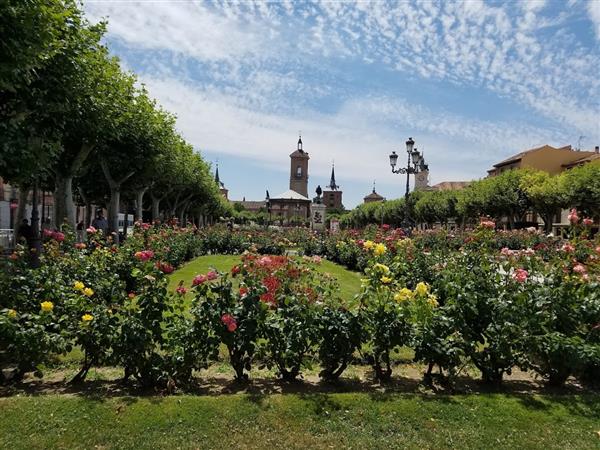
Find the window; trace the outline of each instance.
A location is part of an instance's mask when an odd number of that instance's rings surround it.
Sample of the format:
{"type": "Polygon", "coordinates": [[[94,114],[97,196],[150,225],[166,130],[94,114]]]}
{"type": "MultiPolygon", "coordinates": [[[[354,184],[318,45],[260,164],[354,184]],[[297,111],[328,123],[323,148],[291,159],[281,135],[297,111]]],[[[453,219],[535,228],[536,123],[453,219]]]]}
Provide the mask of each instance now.
{"type": "Polygon", "coordinates": [[[296,177],[301,178],[302,176],[302,168],[301,166],[297,166],[296,175],[296,177]]]}

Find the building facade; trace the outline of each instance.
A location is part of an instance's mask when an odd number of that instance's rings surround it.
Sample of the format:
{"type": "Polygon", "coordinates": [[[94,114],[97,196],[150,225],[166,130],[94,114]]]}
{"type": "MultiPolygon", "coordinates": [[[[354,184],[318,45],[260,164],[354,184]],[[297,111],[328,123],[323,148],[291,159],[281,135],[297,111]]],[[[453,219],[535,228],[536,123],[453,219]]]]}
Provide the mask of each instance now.
{"type": "Polygon", "coordinates": [[[596,153],[593,151],[579,151],[572,149],[571,145],[559,148],[556,148],[549,145],[545,145],[540,147],[527,150],[512,156],[498,163],[493,165],[492,169],[488,170],[488,176],[495,176],[506,171],[521,168],[529,168],[544,171],[552,175],[558,174],[564,170],[565,166],[587,157],[591,157],[596,153]]]}

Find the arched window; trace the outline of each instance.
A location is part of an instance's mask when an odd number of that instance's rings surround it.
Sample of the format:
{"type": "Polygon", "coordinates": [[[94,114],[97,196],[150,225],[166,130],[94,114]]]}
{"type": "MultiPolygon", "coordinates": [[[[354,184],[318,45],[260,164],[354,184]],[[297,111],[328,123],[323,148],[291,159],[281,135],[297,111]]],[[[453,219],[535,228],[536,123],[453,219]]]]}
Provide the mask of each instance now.
{"type": "Polygon", "coordinates": [[[299,164],[299,166],[297,166],[296,175],[297,178],[301,178],[302,176],[302,168],[299,164]]]}

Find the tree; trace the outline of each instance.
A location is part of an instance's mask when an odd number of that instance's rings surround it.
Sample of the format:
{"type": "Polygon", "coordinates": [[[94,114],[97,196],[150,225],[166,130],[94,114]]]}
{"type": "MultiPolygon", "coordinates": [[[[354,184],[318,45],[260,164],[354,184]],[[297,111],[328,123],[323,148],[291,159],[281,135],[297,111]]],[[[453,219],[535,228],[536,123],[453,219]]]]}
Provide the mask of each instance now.
{"type": "Polygon", "coordinates": [[[592,217],[596,217],[600,216],[600,163],[596,162],[589,163],[569,170],[564,173],[564,187],[568,205],[576,208],[586,215],[592,217]]]}
{"type": "Polygon", "coordinates": [[[555,216],[567,203],[567,198],[564,186],[564,177],[560,175],[556,176],[552,176],[546,172],[542,171],[533,171],[526,174],[521,181],[522,185],[522,189],[526,191],[531,203],[533,211],[539,214],[544,222],[544,228],[547,233],[551,232],[553,220],[555,216]]]}

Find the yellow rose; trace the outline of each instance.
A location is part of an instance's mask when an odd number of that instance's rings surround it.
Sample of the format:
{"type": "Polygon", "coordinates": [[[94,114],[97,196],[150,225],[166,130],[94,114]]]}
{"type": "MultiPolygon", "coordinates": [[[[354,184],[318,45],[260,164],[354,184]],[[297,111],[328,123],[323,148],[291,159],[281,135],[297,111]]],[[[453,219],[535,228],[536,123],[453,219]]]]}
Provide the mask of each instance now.
{"type": "Polygon", "coordinates": [[[94,295],[94,291],[90,288],[89,287],[84,289],[82,291],[85,296],[90,297],[93,295],[94,295]]]}
{"type": "Polygon", "coordinates": [[[82,321],[86,323],[87,323],[93,320],[93,316],[90,314],[84,314],[81,318],[82,321]]]}
{"type": "Polygon", "coordinates": [[[52,312],[52,311],[54,307],[53,303],[50,301],[45,301],[41,303],[41,308],[42,312],[46,312],[47,313],[52,312]]]}
{"type": "Polygon", "coordinates": [[[385,245],[380,243],[378,244],[376,244],[374,248],[374,253],[376,256],[380,256],[384,254],[385,253],[387,249],[385,245]]]}
{"type": "Polygon", "coordinates": [[[85,287],[84,283],[83,283],[80,281],[76,281],[74,284],[74,289],[78,290],[79,291],[83,290],[85,287]]]}
{"type": "Polygon", "coordinates": [[[415,289],[415,293],[420,296],[424,296],[428,294],[429,290],[429,288],[427,284],[423,282],[419,282],[416,287],[415,289]]]}
{"type": "Polygon", "coordinates": [[[376,244],[372,241],[368,240],[366,241],[365,241],[363,245],[365,249],[369,250],[373,248],[375,245],[376,244]]]}
{"type": "Polygon", "coordinates": [[[11,319],[13,319],[17,317],[17,313],[16,310],[13,309],[9,309],[6,314],[11,319]]]}
{"type": "Polygon", "coordinates": [[[409,289],[405,287],[395,294],[394,299],[398,302],[402,302],[411,300],[413,297],[413,292],[409,289]]]}
{"type": "Polygon", "coordinates": [[[382,276],[380,279],[382,283],[387,284],[389,284],[392,280],[392,278],[386,276],[382,276]]]}
{"type": "Polygon", "coordinates": [[[390,271],[389,267],[383,264],[378,263],[373,266],[375,270],[376,270],[380,271],[387,275],[388,273],[389,275],[390,271]]]}
{"type": "Polygon", "coordinates": [[[437,298],[434,294],[430,294],[428,297],[427,301],[430,306],[433,307],[437,307],[439,304],[437,300],[437,298]]]}

